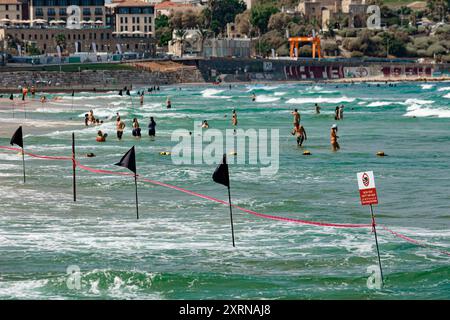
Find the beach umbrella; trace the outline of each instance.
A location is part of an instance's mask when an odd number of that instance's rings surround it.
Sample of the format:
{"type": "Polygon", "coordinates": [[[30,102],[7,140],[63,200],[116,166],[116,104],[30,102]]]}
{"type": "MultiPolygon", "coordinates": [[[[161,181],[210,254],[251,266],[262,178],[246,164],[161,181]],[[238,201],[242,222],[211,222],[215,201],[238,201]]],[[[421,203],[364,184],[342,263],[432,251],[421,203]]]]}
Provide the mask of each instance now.
{"type": "Polygon", "coordinates": [[[96,24],[100,25],[104,23],[103,22],[102,20],[96,20],[95,23],[96,24]]]}
{"type": "Polygon", "coordinates": [[[21,147],[22,151],[23,173],[23,181],[25,184],[26,180],[25,170],[24,151],[23,137],[22,130],[22,126],[20,126],[15,132],[12,137],[10,141],[10,144],[13,145],[17,145],[21,147]]]}
{"type": "Polygon", "coordinates": [[[226,154],[224,154],[223,157],[222,163],[218,165],[212,176],[213,181],[217,183],[221,184],[227,187],[228,191],[229,200],[230,218],[232,235],[232,239],[233,247],[235,247],[234,231],[233,220],[232,211],[231,196],[230,187],[229,172],[228,165],[226,161],[226,154]]]}
{"type": "Polygon", "coordinates": [[[139,219],[138,201],[137,182],[136,158],[135,153],[135,147],[133,146],[121,159],[118,163],[114,164],[118,166],[124,167],[133,172],[134,174],[135,185],[136,205],[136,209],[137,219],[139,219]]]}

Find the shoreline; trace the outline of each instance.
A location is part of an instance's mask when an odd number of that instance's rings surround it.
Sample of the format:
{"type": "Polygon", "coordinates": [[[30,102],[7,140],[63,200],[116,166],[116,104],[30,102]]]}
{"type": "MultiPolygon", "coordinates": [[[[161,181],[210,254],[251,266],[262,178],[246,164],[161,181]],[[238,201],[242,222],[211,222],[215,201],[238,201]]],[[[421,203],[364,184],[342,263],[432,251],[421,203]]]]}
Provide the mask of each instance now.
{"type": "MultiPolygon", "coordinates": [[[[343,84],[366,83],[396,83],[419,82],[450,82],[450,76],[444,76],[440,77],[391,77],[387,78],[383,77],[363,78],[346,78],[332,79],[310,80],[286,80],[244,81],[222,82],[218,84],[207,82],[184,82],[169,84],[159,84],[159,87],[190,86],[205,86],[209,85],[213,86],[234,85],[270,84],[318,84],[322,83],[333,84],[343,84]]],[[[51,93],[71,93],[72,91],[77,92],[104,92],[117,91],[130,86],[133,88],[137,87],[138,88],[154,86],[154,84],[134,83],[97,88],[94,84],[90,85],[74,86],[69,88],[65,87],[59,87],[51,86],[45,87],[37,86],[36,90],[40,92],[51,93]]],[[[0,88],[0,94],[21,93],[19,88],[6,87],[4,88],[0,88]]]]}

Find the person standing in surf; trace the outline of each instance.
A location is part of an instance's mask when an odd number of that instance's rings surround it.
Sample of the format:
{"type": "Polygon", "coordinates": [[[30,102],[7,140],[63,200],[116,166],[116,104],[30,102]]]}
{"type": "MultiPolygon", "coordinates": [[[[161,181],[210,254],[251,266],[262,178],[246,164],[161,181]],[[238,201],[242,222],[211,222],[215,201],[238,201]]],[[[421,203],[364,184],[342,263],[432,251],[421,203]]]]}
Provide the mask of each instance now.
{"type": "Polygon", "coordinates": [[[233,109],[232,114],[232,124],[234,129],[234,133],[236,133],[236,128],[238,123],[236,111],[237,110],[233,109]]]}
{"type": "Polygon", "coordinates": [[[137,138],[140,138],[141,136],[141,130],[137,118],[135,118],[133,119],[132,130],[132,135],[137,138]]]}
{"type": "Polygon", "coordinates": [[[340,111],[339,106],[336,106],[335,111],[335,120],[340,120],[340,111]]]}
{"type": "Polygon", "coordinates": [[[167,97],[166,104],[166,108],[169,109],[171,108],[171,102],[169,97],[167,97]]]}
{"type": "Polygon", "coordinates": [[[316,103],[315,104],[315,110],[316,114],[320,114],[321,107],[316,103]]]}
{"type": "Polygon", "coordinates": [[[140,105],[143,106],[144,102],[144,92],[142,92],[142,94],[140,96],[140,105]]]}
{"type": "Polygon", "coordinates": [[[116,126],[117,136],[118,140],[121,140],[123,135],[123,132],[126,126],[125,123],[121,120],[120,116],[117,117],[116,126]]]}
{"type": "Polygon", "coordinates": [[[156,122],[155,122],[153,117],[150,117],[150,121],[148,125],[148,133],[150,137],[155,137],[156,131],[156,122]]]}
{"type": "Polygon", "coordinates": [[[343,114],[344,112],[344,105],[341,105],[339,108],[339,120],[343,120],[344,116],[343,114]]]}
{"type": "Polygon", "coordinates": [[[294,127],[294,128],[291,133],[291,134],[296,136],[297,140],[297,144],[300,148],[301,147],[304,141],[308,139],[307,138],[306,132],[303,126],[298,124],[297,123],[294,127]]]}
{"type": "Polygon", "coordinates": [[[300,124],[301,117],[299,111],[298,113],[298,109],[294,109],[293,113],[292,111],[293,118],[294,116],[293,120],[294,128],[295,126],[300,124]]]}
{"type": "Polygon", "coordinates": [[[333,124],[331,128],[330,135],[330,141],[333,153],[339,150],[340,148],[340,146],[337,140],[339,138],[337,135],[338,128],[336,124],[333,124]]]}

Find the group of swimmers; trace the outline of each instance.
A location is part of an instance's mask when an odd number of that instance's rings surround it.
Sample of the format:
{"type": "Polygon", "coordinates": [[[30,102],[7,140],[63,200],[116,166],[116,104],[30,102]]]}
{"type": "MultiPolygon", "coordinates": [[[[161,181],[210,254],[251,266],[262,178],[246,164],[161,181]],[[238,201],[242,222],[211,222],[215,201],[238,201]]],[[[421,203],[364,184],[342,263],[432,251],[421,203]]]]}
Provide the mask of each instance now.
{"type": "Polygon", "coordinates": [[[103,124],[103,120],[101,120],[97,118],[95,118],[93,111],[94,110],[90,110],[86,115],[85,113],[85,118],[84,120],[85,126],[95,125],[99,125],[103,124]]]}
{"type": "MultiPolygon", "coordinates": [[[[116,113],[116,132],[118,140],[122,140],[123,135],[126,125],[124,121],[120,117],[119,113],[116,113]]],[[[132,136],[136,138],[141,138],[141,130],[138,119],[134,117],[132,124],[132,136]]],[[[148,133],[150,137],[155,137],[156,133],[156,123],[154,117],[150,117],[150,120],[148,126],[148,133]]],[[[96,142],[105,142],[108,135],[100,130],[97,133],[96,142]]]]}
{"type": "MultiPolygon", "coordinates": [[[[303,142],[307,140],[307,134],[304,126],[300,124],[301,116],[297,109],[292,110],[294,128],[291,132],[292,135],[296,136],[297,144],[300,148],[303,144],[303,142]]],[[[337,141],[339,137],[337,136],[338,128],[336,124],[333,124],[331,128],[330,135],[330,141],[331,147],[334,152],[338,151],[340,148],[338,141],[337,141]]],[[[335,120],[343,120],[343,110],[344,106],[342,104],[340,107],[336,107],[335,120]]],[[[316,114],[320,114],[320,107],[316,102],[315,106],[316,114]]]]}

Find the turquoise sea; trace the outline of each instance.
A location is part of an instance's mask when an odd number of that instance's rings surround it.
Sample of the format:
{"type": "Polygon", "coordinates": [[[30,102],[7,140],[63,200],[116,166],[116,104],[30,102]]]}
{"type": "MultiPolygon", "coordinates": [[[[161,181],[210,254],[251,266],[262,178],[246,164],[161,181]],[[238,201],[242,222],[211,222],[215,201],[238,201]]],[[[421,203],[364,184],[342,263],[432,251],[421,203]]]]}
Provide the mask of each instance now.
{"type": "MultiPolygon", "coordinates": [[[[414,83],[383,84],[288,84],[213,86],[169,86],[154,94],[146,93],[144,106],[139,106],[138,87],[132,88],[133,103],[125,94],[122,98],[115,93],[75,93],[73,111],[70,93],[57,102],[51,99],[46,105],[26,114],[33,121],[78,121],[75,131],[62,126],[50,132],[29,132],[24,121],[25,150],[36,154],[71,156],[71,132],[76,134],[78,161],[93,168],[122,171],[114,165],[131,146],[136,145],[138,173],[145,177],[228,201],[226,188],[210,180],[216,165],[174,165],[170,156],[160,156],[160,151],[169,151],[177,143],[170,140],[173,130],[183,128],[193,132],[195,121],[209,120],[210,128],[223,130],[231,128],[231,111],[236,108],[240,129],[279,129],[279,171],[274,176],[261,176],[259,165],[230,165],[233,203],[261,213],[299,219],[340,223],[370,223],[370,209],[360,205],[356,172],[374,170],[379,202],[374,208],[378,223],[423,242],[430,243],[431,247],[416,246],[379,228],[378,233],[385,285],[381,290],[367,288],[368,268],[378,264],[373,232],[369,229],[340,229],[269,220],[234,209],[235,249],[231,243],[229,212],[227,206],[170,189],[139,181],[140,219],[135,218],[134,182],[131,177],[96,174],[81,170],[77,171],[78,202],[72,200],[72,169],[70,161],[50,161],[26,157],[27,183],[23,186],[21,157],[16,153],[0,149],[0,299],[414,299],[450,299],[450,257],[433,249],[450,250],[450,83],[414,83]],[[308,137],[303,148],[298,148],[292,135],[292,108],[299,108],[308,137]],[[341,148],[336,154],[330,151],[329,132],[332,123],[338,123],[341,148]],[[119,111],[127,126],[123,141],[115,138],[115,113],[119,111]],[[90,109],[105,122],[99,127],[84,127],[84,115],[90,109]],[[80,287],[67,286],[69,265],[80,270],[80,287]],[[135,116],[140,120],[143,136],[139,141],[131,136],[131,119],[135,116]],[[156,140],[149,139],[146,130],[149,116],[154,116],[157,123],[156,140]],[[345,104],[344,120],[334,121],[334,107],[345,104]],[[94,142],[98,128],[110,134],[105,144],[94,142]],[[172,110],[164,108],[167,95],[172,99],[172,110]],[[313,111],[316,101],[323,109],[319,116],[313,111]],[[376,151],[383,151],[389,156],[377,158],[376,151]],[[95,152],[96,158],[84,157],[87,152],[95,152]],[[257,101],[251,102],[251,93],[257,94],[257,101]],[[303,150],[310,150],[311,156],[303,156],[303,150]]],[[[3,109],[0,113],[2,123],[9,122],[11,111],[3,109]]],[[[8,146],[11,133],[0,137],[0,145],[8,146]]]]}

